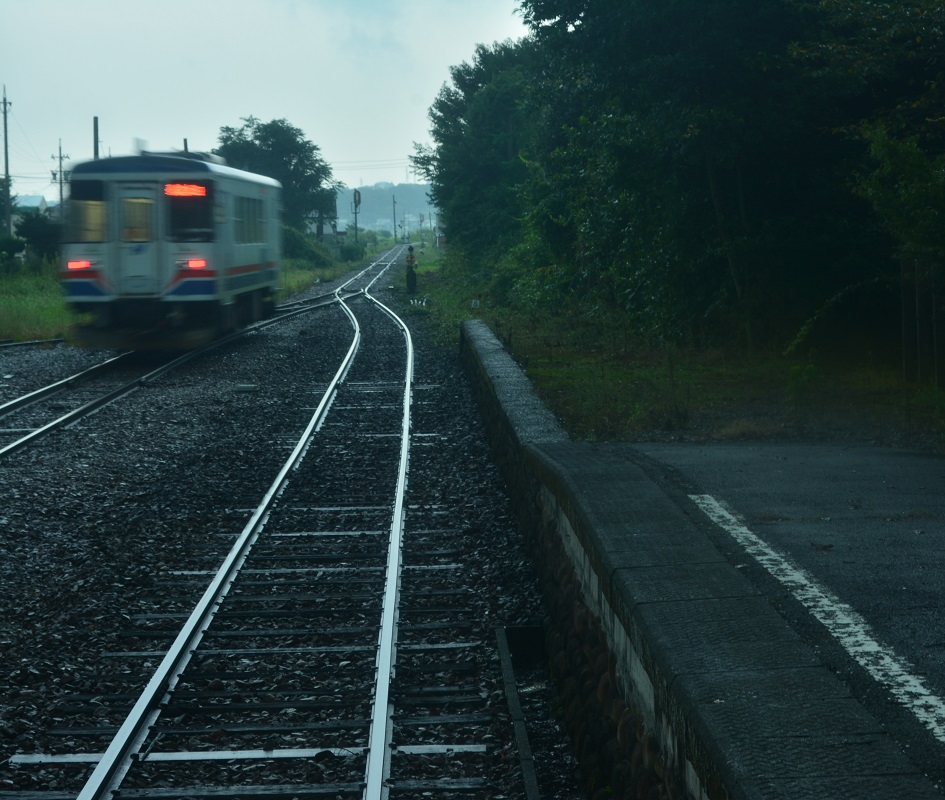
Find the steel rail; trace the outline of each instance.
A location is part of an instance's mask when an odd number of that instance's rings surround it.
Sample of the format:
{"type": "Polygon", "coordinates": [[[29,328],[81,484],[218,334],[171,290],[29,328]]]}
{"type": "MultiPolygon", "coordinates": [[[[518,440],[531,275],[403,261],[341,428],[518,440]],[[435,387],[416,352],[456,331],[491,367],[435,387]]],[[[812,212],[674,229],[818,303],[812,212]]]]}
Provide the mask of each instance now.
{"type": "MultiPolygon", "coordinates": [[[[363,293],[359,290],[342,299],[342,292],[355,280],[380,263],[380,259],[334,291],[334,302],[339,303],[355,330],[352,342],[347,353],[297,444],[186,622],[79,794],[76,800],[101,800],[115,793],[140,752],[163,707],[173,692],[180,677],[203,638],[211,621],[232,585],[234,576],[238,573],[266,523],[273,504],[284,490],[290,474],[301,462],[315,434],[321,426],[336,395],[338,386],[348,373],[359,348],[361,335],[357,319],[343,300],[363,293]]],[[[403,491],[398,494],[395,515],[402,517],[403,491]]],[[[401,322],[408,339],[408,351],[411,355],[408,374],[412,376],[412,347],[409,343],[409,332],[401,322]]],[[[368,286],[373,284],[393,262],[393,257],[368,286]]],[[[405,455],[402,451],[401,473],[405,476],[405,455]]],[[[311,309],[307,308],[287,313],[285,318],[311,309]]],[[[267,320],[254,327],[265,326],[279,320],[267,320]]],[[[370,298],[389,314],[394,313],[370,298]]],[[[408,399],[410,383],[408,379],[406,394],[408,399]]]]}
{"type": "MultiPolygon", "coordinates": [[[[153,382],[167,373],[198,357],[202,356],[228,343],[301,314],[309,312],[360,294],[360,292],[350,292],[342,298],[340,289],[331,295],[321,297],[303,306],[273,318],[254,323],[176,358],[138,378],[123,385],[89,402],[34,430],[0,449],[0,459],[19,450],[52,431],[69,425],[143,386],[153,382]]],[[[124,353],[83,372],[0,406],[0,417],[26,407],[65,389],[69,383],[90,377],[93,372],[129,355],[124,353]]]]}
{"type": "Polygon", "coordinates": [[[300,463],[329,409],[340,384],[351,367],[360,343],[360,329],[354,316],[339,296],[338,301],[354,327],[354,336],[348,351],[298,442],[208,587],[125,720],[78,796],[78,800],[103,800],[117,790],[145,741],[149,730],[160,715],[162,705],[171,695],[181,674],[201,641],[212,618],[232,584],[232,579],[245,561],[267,520],[273,504],[284,489],[290,472],[300,463]]]}
{"type": "Polygon", "coordinates": [[[115,366],[117,362],[128,357],[131,353],[122,353],[64,379],[40,388],[0,405],[0,418],[54,395],[60,392],[97,374],[115,366]]]}
{"type": "Polygon", "coordinates": [[[54,338],[51,339],[20,341],[6,340],[0,341],[0,348],[10,348],[28,346],[50,345],[59,344],[65,341],[61,338],[54,338]]]}
{"type": "Polygon", "coordinates": [[[155,380],[164,374],[228,342],[247,334],[250,330],[244,329],[193,351],[184,354],[147,373],[100,396],[48,423],[0,449],[0,458],[19,450],[35,440],[54,430],[71,424],[127,394],[155,380]]]}
{"type": "MultiPolygon", "coordinates": [[[[130,392],[157,379],[166,373],[196,358],[235,340],[296,316],[359,295],[361,291],[353,290],[342,296],[342,291],[348,286],[382,261],[378,259],[332,292],[309,300],[287,305],[286,310],[275,317],[254,323],[185,354],[93,401],[89,402],[0,449],[0,458],[20,449],[36,439],[55,429],[68,425],[130,392]]],[[[0,405],[0,418],[57,394],[72,385],[81,382],[129,357],[131,353],[125,352],[67,378],[0,405]]]]}
{"type": "Polygon", "coordinates": [[[394,507],[391,526],[385,582],[385,587],[375,677],[375,696],[372,715],[363,797],[367,800],[386,800],[389,796],[388,780],[390,776],[393,708],[390,698],[390,685],[396,660],[396,653],[404,520],[404,499],[406,490],[409,459],[411,395],[413,382],[413,367],[414,357],[412,340],[406,324],[390,309],[371,296],[369,290],[384,273],[383,271],[369,283],[364,296],[395,321],[402,331],[405,338],[407,353],[401,434],[401,450],[394,507]]]}
{"type": "Polygon", "coordinates": [[[152,378],[168,370],[168,364],[159,369],[138,378],[90,401],[54,420],[34,430],[22,437],[0,449],[0,459],[12,453],[21,449],[35,440],[52,431],[70,424],[100,408],[139,388],[152,378]]]}

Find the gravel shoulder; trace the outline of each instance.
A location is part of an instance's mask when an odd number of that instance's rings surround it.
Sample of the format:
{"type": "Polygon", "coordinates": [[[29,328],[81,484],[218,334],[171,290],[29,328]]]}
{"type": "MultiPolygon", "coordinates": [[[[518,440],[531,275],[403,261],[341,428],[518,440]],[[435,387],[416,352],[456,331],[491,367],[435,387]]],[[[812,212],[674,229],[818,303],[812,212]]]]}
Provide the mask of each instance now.
{"type": "MultiPolygon", "coordinates": [[[[265,330],[204,359],[197,360],[95,414],[89,421],[53,435],[46,446],[27,449],[0,464],[0,550],[0,645],[4,653],[0,682],[0,791],[24,788],[21,776],[5,762],[11,754],[44,748],[42,730],[56,723],[56,708],[68,697],[136,691],[149,676],[102,674],[100,652],[119,651],[127,612],[147,608],[149,599],[180,570],[215,569],[312,414],[313,386],[324,384],[337,365],[336,350],[348,341],[347,322],[335,324],[325,315],[342,313],[329,308],[265,330]]],[[[508,509],[508,503],[455,350],[435,345],[422,316],[408,320],[418,352],[416,382],[438,387],[435,417],[453,440],[443,481],[459,485],[467,500],[462,511],[476,535],[476,549],[486,558],[483,575],[492,589],[488,612],[495,624],[528,625],[543,619],[542,601],[536,577],[508,509]]],[[[10,350],[0,363],[0,402],[69,375],[112,354],[60,347],[10,350]]],[[[535,760],[544,760],[545,797],[567,799],[578,797],[574,764],[545,697],[536,704],[544,740],[535,760]]],[[[45,789],[57,789],[54,774],[45,789]]],[[[203,590],[195,581],[194,601],[203,590]]],[[[535,686],[535,698],[547,691],[535,686]]]]}

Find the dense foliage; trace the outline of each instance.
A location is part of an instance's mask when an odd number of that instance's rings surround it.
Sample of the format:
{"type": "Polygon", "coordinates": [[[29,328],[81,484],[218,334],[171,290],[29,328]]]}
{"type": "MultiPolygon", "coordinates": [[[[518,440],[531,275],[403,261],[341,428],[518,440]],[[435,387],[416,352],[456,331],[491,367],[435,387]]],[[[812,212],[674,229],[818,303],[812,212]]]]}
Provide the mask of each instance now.
{"type": "Polygon", "coordinates": [[[430,111],[435,148],[418,146],[413,161],[417,170],[431,182],[430,198],[442,214],[441,226],[447,230],[452,244],[476,256],[476,263],[488,262],[513,245],[521,235],[520,223],[524,208],[519,199],[519,187],[526,180],[527,168],[522,156],[533,135],[533,126],[523,102],[528,84],[540,66],[532,57],[535,52],[530,42],[506,43],[489,48],[478,45],[474,63],[451,68],[452,85],[444,86],[430,111]]]}
{"type": "Polygon", "coordinates": [[[60,237],[60,226],[47,212],[29,208],[21,213],[15,223],[15,237],[0,236],[0,276],[12,274],[23,271],[37,272],[44,266],[44,262],[53,260],[58,256],[60,237]]]}
{"type": "Polygon", "coordinates": [[[52,218],[48,211],[42,211],[33,209],[27,211],[22,214],[16,225],[16,235],[26,242],[26,248],[30,256],[37,259],[55,259],[58,255],[61,236],[60,224],[52,218]]]}
{"type": "Polygon", "coordinates": [[[644,335],[668,341],[789,344],[810,320],[841,319],[848,328],[869,314],[871,330],[898,330],[900,292],[921,282],[920,303],[939,286],[945,254],[945,102],[945,8],[936,0],[902,3],[868,0],[520,0],[531,37],[477,49],[473,63],[455,67],[431,109],[433,148],[418,148],[413,160],[431,182],[450,243],[474,269],[505,287],[513,271],[517,301],[539,305],[564,300],[619,311],[644,335]]]}
{"type": "Polygon", "coordinates": [[[285,223],[293,227],[304,230],[309,222],[319,226],[335,218],[335,197],[340,185],[333,180],[330,166],[322,157],[318,147],[306,139],[303,132],[283,119],[264,123],[251,116],[244,119],[241,128],[223,127],[220,132],[219,145],[213,152],[223,157],[230,166],[258,173],[273,178],[281,183],[285,223]]]}

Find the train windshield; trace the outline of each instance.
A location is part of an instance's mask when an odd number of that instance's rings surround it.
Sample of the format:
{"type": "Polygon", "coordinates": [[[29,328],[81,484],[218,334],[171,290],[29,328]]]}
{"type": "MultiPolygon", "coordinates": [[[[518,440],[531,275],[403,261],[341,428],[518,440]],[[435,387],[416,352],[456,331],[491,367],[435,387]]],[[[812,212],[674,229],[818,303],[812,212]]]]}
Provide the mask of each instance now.
{"type": "Polygon", "coordinates": [[[152,213],[153,201],[145,197],[123,197],[122,202],[121,238],[123,242],[140,243],[153,241],[152,221],[153,217],[152,213]]]}
{"type": "Polygon", "coordinates": [[[67,205],[67,217],[64,232],[65,241],[72,243],[99,243],[107,240],[107,220],[104,181],[99,180],[74,180],[71,184],[69,201],[67,205]]]}
{"type": "Polygon", "coordinates": [[[164,192],[168,206],[169,216],[168,238],[175,242],[208,242],[214,240],[213,215],[213,183],[209,181],[166,182],[164,192]]]}

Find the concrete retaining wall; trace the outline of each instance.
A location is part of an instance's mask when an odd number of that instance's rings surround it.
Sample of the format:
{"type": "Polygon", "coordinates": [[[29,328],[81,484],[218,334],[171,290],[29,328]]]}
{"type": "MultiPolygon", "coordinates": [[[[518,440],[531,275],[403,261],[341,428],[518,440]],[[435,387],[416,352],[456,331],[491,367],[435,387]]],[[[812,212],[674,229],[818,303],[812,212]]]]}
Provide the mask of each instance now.
{"type": "Polygon", "coordinates": [[[630,445],[572,442],[540,402],[525,376],[482,322],[463,325],[460,353],[476,392],[497,461],[504,474],[543,587],[548,614],[544,627],[551,668],[563,699],[564,713],[591,797],[711,800],[843,800],[862,797],[942,798],[940,791],[908,758],[894,738],[851,695],[849,689],[773,607],[767,596],[714,545],[691,507],[656,480],[655,466],[630,445]]]}
{"type": "Polygon", "coordinates": [[[679,706],[669,689],[673,677],[654,674],[656,662],[644,642],[634,642],[605,590],[609,582],[604,562],[586,543],[594,536],[593,523],[583,514],[578,496],[548,458],[545,449],[576,446],[538,398],[526,376],[487,327],[477,320],[462,325],[460,352],[484,418],[495,457],[506,480],[543,586],[549,613],[545,625],[550,664],[560,692],[565,718],[590,796],[692,798],[718,800],[730,798],[712,758],[690,733],[676,731],[679,706]]]}

